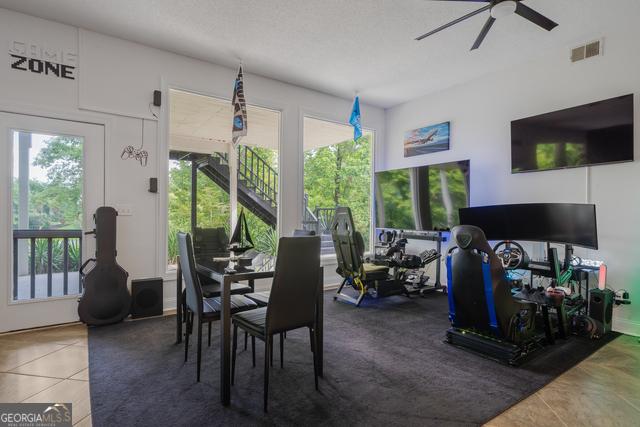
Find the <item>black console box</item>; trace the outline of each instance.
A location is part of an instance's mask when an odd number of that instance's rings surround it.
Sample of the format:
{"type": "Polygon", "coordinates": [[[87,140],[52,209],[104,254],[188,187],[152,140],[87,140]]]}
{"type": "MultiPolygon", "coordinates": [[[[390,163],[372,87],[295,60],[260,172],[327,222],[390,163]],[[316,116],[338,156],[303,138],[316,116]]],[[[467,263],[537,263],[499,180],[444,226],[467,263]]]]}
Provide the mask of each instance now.
{"type": "Polygon", "coordinates": [[[406,292],[403,284],[393,279],[387,280],[375,280],[375,286],[369,287],[368,291],[371,296],[375,298],[388,297],[386,296],[397,295],[402,294],[406,292]]]}

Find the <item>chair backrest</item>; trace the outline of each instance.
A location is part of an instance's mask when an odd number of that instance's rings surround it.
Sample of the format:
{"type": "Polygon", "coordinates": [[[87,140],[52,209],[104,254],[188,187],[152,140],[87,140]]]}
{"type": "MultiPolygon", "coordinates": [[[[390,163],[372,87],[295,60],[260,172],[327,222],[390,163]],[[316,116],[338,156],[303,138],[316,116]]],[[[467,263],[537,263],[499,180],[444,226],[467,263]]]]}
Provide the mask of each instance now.
{"type": "Polygon", "coordinates": [[[512,298],[510,286],[505,277],[505,272],[501,262],[490,246],[481,228],[469,225],[455,226],[452,231],[452,239],[458,246],[450,249],[447,259],[450,317],[454,326],[492,332],[499,336],[507,337],[511,318],[519,311],[519,306],[512,298]]]}
{"type": "Polygon", "coordinates": [[[217,256],[224,256],[228,254],[229,237],[223,227],[215,228],[200,228],[196,227],[194,230],[193,242],[194,252],[196,259],[205,258],[209,258],[217,256]]]}
{"type": "Polygon", "coordinates": [[[186,303],[189,309],[197,315],[202,315],[203,303],[202,288],[196,271],[194,253],[191,236],[187,233],[179,232],[177,236],[179,249],[180,261],[180,265],[184,279],[186,291],[186,303]]]}
{"type": "Polygon", "coordinates": [[[360,250],[358,246],[358,236],[361,241],[363,236],[357,234],[352,217],[350,208],[346,207],[337,207],[331,228],[331,232],[337,259],[339,271],[346,277],[360,274],[363,262],[362,259],[362,253],[364,249],[364,245],[362,242],[360,250]]]}
{"type": "Polygon", "coordinates": [[[320,237],[315,236],[307,237],[282,237],[279,241],[275,271],[267,309],[267,321],[266,325],[268,333],[275,333],[300,327],[310,325],[314,322],[316,302],[318,296],[320,275],[320,237]]]}
{"type": "Polygon", "coordinates": [[[313,230],[297,229],[293,231],[293,237],[316,236],[316,232],[313,230]]]}

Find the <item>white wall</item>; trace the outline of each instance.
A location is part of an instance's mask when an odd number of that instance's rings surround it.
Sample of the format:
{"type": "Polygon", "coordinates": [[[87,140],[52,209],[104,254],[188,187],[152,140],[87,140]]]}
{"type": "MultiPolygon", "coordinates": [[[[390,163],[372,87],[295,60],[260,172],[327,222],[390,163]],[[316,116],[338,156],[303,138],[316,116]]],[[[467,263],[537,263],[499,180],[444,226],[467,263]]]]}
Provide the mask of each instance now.
{"type": "MultiPolygon", "coordinates": [[[[631,93],[635,94],[636,135],[640,122],[640,49],[636,42],[640,34],[636,29],[635,37],[622,31],[606,35],[605,56],[574,64],[570,64],[568,47],[560,47],[541,60],[529,63],[423,97],[387,110],[386,134],[380,170],[466,159],[471,159],[471,206],[508,203],[539,202],[555,202],[596,203],[600,250],[577,250],[577,255],[607,261],[610,287],[630,289],[634,304],[614,310],[616,329],[640,335],[640,224],[640,194],[636,187],[640,179],[640,162],[545,172],[510,174],[510,122],[516,119],[631,93]],[[404,159],[402,145],[404,131],[444,121],[451,121],[451,150],[444,152],[404,159]]],[[[640,143],[636,136],[635,149],[636,157],[640,157],[640,143]]],[[[534,245],[534,256],[541,256],[541,245],[534,245]]]]}
{"type": "MultiPolygon", "coordinates": [[[[105,203],[117,208],[126,205],[132,208],[133,216],[120,216],[118,220],[118,261],[129,272],[131,279],[160,276],[171,279],[165,272],[166,212],[167,98],[168,88],[173,87],[230,99],[236,71],[201,61],[65,25],[6,10],[0,8],[0,44],[6,59],[0,67],[0,111],[29,112],[78,120],[104,121],[106,128],[105,155],[105,203]],[[14,39],[54,49],[66,49],[77,53],[79,60],[76,81],[11,70],[7,50],[14,39]],[[134,161],[120,160],[121,149],[126,145],[140,146],[144,123],[144,147],[149,153],[149,164],[145,169],[134,161]],[[158,120],[149,111],[153,90],[163,90],[163,108],[158,120]],[[154,195],[147,191],[149,177],[159,177],[159,193],[154,195]]],[[[282,110],[280,218],[281,232],[287,235],[299,227],[302,202],[302,118],[305,114],[345,123],[350,114],[351,100],[343,99],[251,74],[251,64],[245,64],[245,92],[248,103],[282,110]]],[[[381,145],[385,130],[385,114],[383,110],[362,104],[363,127],[376,130],[376,142],[381,145]]],[[[173,282],[165,281],[165,309],[175,302],[173,282]]],[[[9,215],[9,210],[4,208],[0,215],[9,215]]],[[[3,293],[8,284],[2,284],[3,293]]]]}

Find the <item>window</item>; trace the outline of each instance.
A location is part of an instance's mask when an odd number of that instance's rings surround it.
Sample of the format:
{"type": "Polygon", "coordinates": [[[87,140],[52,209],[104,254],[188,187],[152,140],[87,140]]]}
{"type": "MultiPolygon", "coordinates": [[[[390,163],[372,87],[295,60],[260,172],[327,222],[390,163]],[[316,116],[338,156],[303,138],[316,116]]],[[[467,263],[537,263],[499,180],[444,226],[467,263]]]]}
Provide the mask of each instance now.
{"type": "Polygon", "coordinates": [[[36,299],[78,294],[80,290],[78,270],[81,262],[81,243],[83,216],[83,137],[52,135],[13,130],[12,223],[14,242],[14,273],[13,300],[36,299]]]}
{"type": "Polygon", "coordinates": [[[278,239],[278,153],[280,134],[280,112],[254,106],[248,106],[248,134],[234,150],[230,143],[231,137],[232,107],[229,101],[176,90],[170,90],[170,140],[168,194],[168,268],[173,270],[178,252],[176,235],[178,231],[194,233],[194,248],[198,251],[197,241],[198,233],[222,233],[222,241],[227,243],[231,234],[231,213],[244,211],[255,248],[251,255],[255,264],[271,263],[276,252],[278,239]],[[232,173],[236,174],[237,180],[230,179],[232,173]]]}
{"type": "Polygon", "coordinates": [[[373,132],[364,129],[362,138],[353,141],[353,128],[350,126],[312,118],[304,117],[304,182],[305,202],[303,216],[304,228],[315,230],[322,238],[322,254],[335,254],[329,228],[337,206],[346,206],[351,208],[356,228],[363,236],[366,248],[369,247],[371,224],[371,175],[373,132]]]}

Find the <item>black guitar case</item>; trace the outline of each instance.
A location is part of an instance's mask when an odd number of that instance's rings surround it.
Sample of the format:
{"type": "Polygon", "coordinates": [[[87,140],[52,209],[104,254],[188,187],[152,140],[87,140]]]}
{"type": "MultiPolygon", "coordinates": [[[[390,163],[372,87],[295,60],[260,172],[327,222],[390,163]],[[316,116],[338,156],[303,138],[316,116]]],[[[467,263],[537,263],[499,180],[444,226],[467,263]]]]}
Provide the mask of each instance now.
{"type": "Polygon", "coordinates": [[[124,319],[130,312],[131,296],[127,287],[128,273],[116,262],[116,225],[117,211],[111,207],[99,207],[94,215],[94,219],[96,227],[93,231],[84,234],[94,234],[96,239],[96,257],[88,260],[83,264],[80,270],[84,291],[79,300],[78,313],[81,321],[89,325],[103,325],[117,323],[124,319]],[[94,267],[85,274],[83,269],[91,262],[95,262],[94,267]]]}

